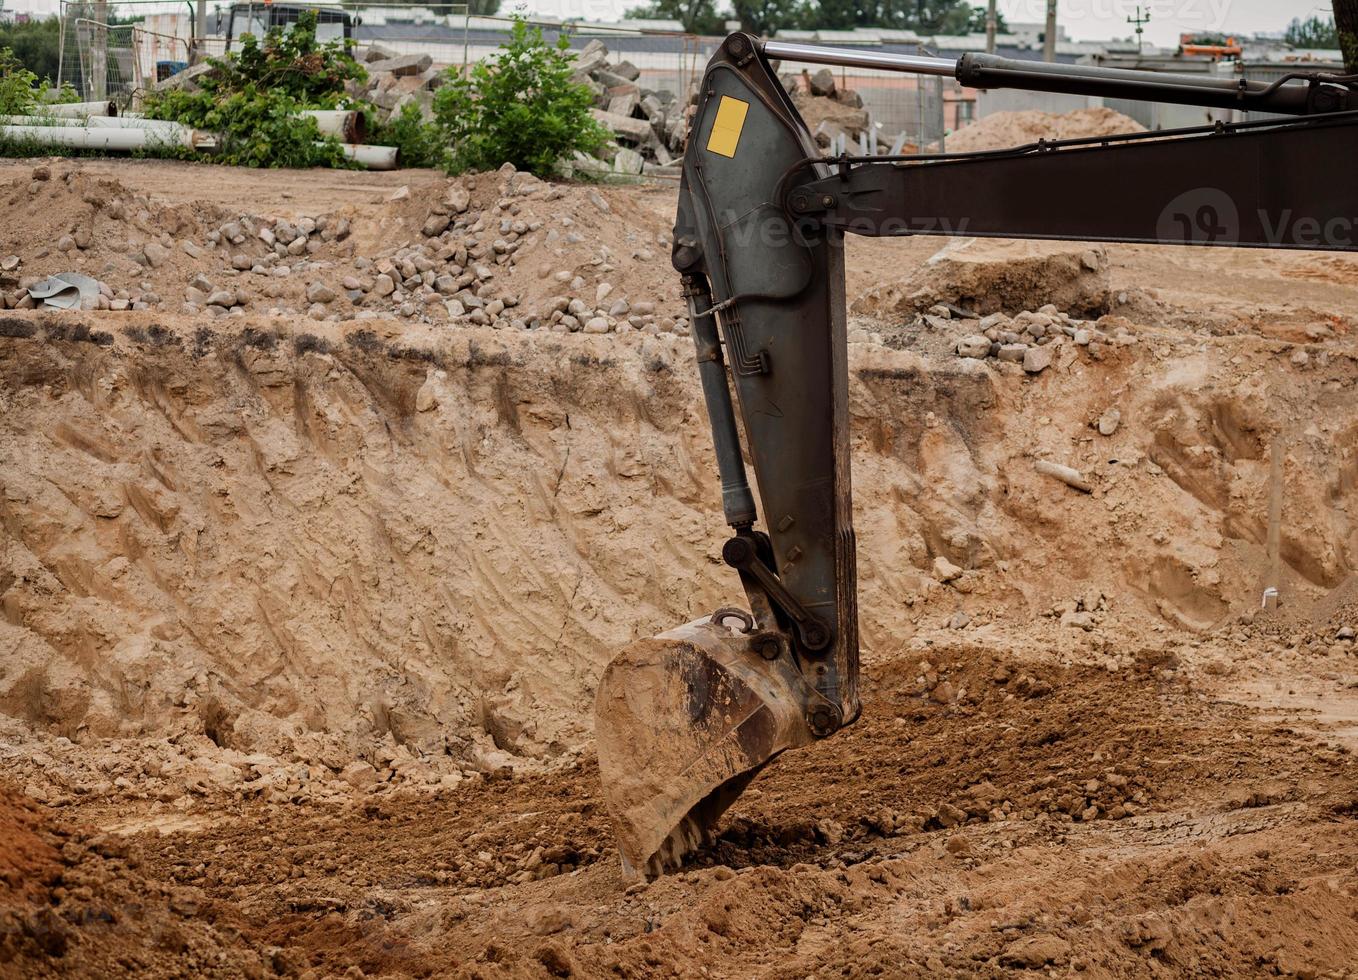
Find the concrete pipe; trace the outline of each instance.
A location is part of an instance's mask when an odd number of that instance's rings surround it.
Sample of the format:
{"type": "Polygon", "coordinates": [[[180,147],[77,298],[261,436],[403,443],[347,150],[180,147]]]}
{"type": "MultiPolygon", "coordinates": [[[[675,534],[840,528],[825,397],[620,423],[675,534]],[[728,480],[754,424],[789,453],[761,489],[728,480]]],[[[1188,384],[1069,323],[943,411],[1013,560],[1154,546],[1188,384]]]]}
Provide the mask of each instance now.
{"type": "Polygon", "coordinates": [[[358,111],[342,110],[303,110],[301,114],[315,119],[321,135],[334,137],[347,144],[364,144],[367,137],[366,120],[364,113],[358,111]]]}

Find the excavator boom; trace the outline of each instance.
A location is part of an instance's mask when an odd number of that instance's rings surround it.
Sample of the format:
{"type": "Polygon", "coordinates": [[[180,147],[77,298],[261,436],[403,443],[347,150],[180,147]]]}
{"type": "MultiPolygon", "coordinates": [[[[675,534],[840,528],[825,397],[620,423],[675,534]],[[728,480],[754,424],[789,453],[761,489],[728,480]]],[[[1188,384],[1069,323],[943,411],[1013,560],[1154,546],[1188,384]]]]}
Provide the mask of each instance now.
{"type": "Polygon", "coordinates": [[[763,767],[784,750],[809,745],[859,716],[856,563],[850,476],[843,235],[958,235],[1202,245],[1358,250],[1358,182],[1343,178],[1358,155],[1358,78],[1303,73],[1273,85],[1011,61],[974,54],[955,61],[779,43],[733,33],[712,57],[702,81],[685,156],[672,258],[683,283],[731,534],[721,553],[743,585],[748,610],[731,608],[628,647],[606,669],[596,695],[596,733],[604,791],[626,868],[654,877],[709,840],[720,815],[763,767]],[[1267,112],[1290,118],[1206,129],[1038,144],[993,153],[823,158],[769,61],[776,58],[953,76],[970,85],[1115,96],[1267,112]]]}

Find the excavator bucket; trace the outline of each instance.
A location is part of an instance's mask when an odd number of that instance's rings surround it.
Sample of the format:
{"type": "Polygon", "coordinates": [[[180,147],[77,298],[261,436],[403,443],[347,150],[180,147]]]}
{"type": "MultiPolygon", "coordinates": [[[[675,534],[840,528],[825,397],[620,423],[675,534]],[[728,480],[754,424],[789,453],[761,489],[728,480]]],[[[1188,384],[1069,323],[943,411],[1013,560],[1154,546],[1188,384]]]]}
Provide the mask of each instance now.
{"type": "Polygon", "coordinates": [[[717,621],[699,621],[631,645],[612,661],[603,676],[596,697],[596,735],[605,797],[627,871],[651,878],[677,866],[686,854],[709,843],[717,819],[769,761],[783,751],[814,740],[805,721],[805,691],[799,677],[790,675],[787,662],[768,661],[752,649],[751,639],[717,621]]]}

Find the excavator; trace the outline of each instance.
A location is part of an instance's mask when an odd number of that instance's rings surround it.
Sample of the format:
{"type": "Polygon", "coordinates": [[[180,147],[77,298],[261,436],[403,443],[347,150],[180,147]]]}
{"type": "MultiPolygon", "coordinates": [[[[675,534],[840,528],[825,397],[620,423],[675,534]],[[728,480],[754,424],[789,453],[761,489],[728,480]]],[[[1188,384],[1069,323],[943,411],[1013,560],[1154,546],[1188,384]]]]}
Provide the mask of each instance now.
{"type": "Polygon", "coordinates": [[[955,60],[765,40],[736,32],[725,38],[704,70],[686,149],[671,259],[682,281],[730,534],[720,554],[739,579],[746,601],[624,648],[607,667],[596,691],[595,726],[603,793],[628,875],[662,875],[711,842],[720,816],[778,754],[826,739],[860,717],[855,540],[852,524],[844,236],[950,236],[1358,251],[1358,77],[1299,71],[1271,83],[1022,61],[975,53],[955,60]],[[823,157],[775,71],[781,61],[874,69],[953,78],[973,89],[1016,89],[1240,110],[1250,121],[1188,129],[1036,143],[998,151],[823,157]]]}

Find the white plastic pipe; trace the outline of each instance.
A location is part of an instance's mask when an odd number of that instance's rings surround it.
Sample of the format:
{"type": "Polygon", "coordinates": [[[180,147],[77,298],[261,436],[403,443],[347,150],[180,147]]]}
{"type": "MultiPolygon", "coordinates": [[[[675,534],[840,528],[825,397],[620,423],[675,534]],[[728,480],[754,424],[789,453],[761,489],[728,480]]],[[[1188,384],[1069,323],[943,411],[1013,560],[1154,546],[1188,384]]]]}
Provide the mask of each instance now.
{"type": "Polygon", "coordinates": [[[84,125],[84,121],[76,118],[51,117],[39,114],[35,115],[0,115],[0,125],[7,126],[54,126],[79,127],[84,125]]]}
{"type": "Polygon", "coordinates": [[[363,144],[367,137],[366,120],[362,112],[347,110],[303,110],[301,114],[315,119],[322,135],[335,137],[346,143],[353,144],[363,144]]]}
{"type": "Polygon", "coordinates": [[[125,152],[164,145],[181,145],[194,149],[208,149],[216,146],[215,137],[182,126],[174,133],[143,129],[58,126],[7,126],[0,126],[0,138],[29,141],[45,146],[125,152]]]}
{"type": "Polygon", "coordinates": [[[341,147],[346,157],[357,162],[367,169],[372,170],[392,170],[397,169],[399,160],[399,150],[395,147],[362,144],[342,143],[341,147]]]}
{"type": "Polygon", "coordinates": [[[192,132],[192,128],[178,122],[140,118],[118,117],[92,117],[87,120],[88,128],[108,129],[140,129],[173,137],[182,138],[186,132],[192,132]]]}
{"type": "Polygon", "coordinates": [[[62,117],[78,117],[101,116],[112,117],[117,115],[117,106],[113,101],[99,102],[67,103],[57,103],[47,104],[43,106],[44,113],[62,117]]]}

